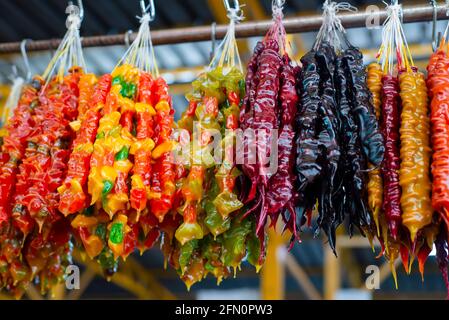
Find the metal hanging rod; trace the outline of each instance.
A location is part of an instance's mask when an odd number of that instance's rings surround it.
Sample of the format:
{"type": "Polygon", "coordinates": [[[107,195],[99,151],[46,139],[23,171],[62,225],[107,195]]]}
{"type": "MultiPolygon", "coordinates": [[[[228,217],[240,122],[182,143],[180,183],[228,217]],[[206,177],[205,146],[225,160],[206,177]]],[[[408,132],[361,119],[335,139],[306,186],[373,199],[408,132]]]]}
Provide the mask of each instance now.
{"type": "MultiPolygon", "coordinates": [[[[171,44],[187,42],[209,41],[211,33],[211,26],[201,26],[197,27],[180,28],[152,31],[152,38],[153,45],[171,44]]],[[[447,15],[448,6],[437,6],[435,10],[434,6],[425,5],[403,7],[403,23],[433,21],[434,9],[439,20],[444,19],[449,19],[447,15]]],[[[288,18],[284,19],[285,30],[289,33],[295,33],[317,31],[321,27],[322,21],[321,15],[316,15],[312,16],[288,18]]],[[[264,36],[272,23],[271,19],[266,21],[241,23],[236,26],[236,38],[242,38],[257,36],[264,36]]],[[[125,37],[122,33],[115,35],[110,35],[86,37],[82,38],[82,43],[83,47],[121,45],[125,44],[125,37]]],[[[373,13],[367,12],[341,14],[341,19],[342,25],[347,28],[365,27],[367,21],[372,21],[373,13]]],[[[60,40],[50,40],[28,41],[26,45],[27,52],[55,49],[59,44],[60,40]]],[[[16,53],[21,51],[20,46],[21,42],[12,42],[10,43],[0,43],[0,53],[16,53]]],[[[215,31],[216,39],[221,39],[225,36],[227,29],[227,25],[217,25],[215,31]]],[[[374,15],[378,15],[380,24],[382,24],[387,16],[386,10],[381,10],[374,15]]],[[[135,33],[129,36],[129,40],[133,41],[136,35],[135,33]]]]}

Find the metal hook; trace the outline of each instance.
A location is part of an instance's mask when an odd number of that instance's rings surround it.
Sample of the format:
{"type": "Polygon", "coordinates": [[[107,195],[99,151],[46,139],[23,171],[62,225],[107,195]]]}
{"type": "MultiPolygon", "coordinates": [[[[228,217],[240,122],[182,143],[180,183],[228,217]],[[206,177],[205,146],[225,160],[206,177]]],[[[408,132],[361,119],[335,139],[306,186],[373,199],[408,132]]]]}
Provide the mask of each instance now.
{"type": "Polygon", "coordinates": [[[155,17],[155,9],[154,0],[149,0],[150,3],[147,5],[145,4],[145,0],[140,0],[140,4],[142,12],[143,15],[148,14],[149,14],[150,18],[150,21],[153,21],[155,17]]]}
{"type": "MultiPolygon", "coordinates": [[[[75,11],[79,16],[81,22],[83,21],[84,17],[84,8],[82,0],[77,0],[77,2],[78,12],[75,11]]],[[[68,4],[68,6],[73,6],[73,2],[71,1],[69,1],[68,4]]],[[[71,13],[70,11],[66,11],[66,13],[71,13]]]]}
{"type": "Polygon", "coordinates": [[[273,8],[275,6],[278,8],[282,8],[285,4],[286,0],[272,0],[272,4],[273,8]]]}
{"type": "Polygon", "coordinates": [[[435,0],[430,0],[431,4],[433,8],[433,12],[432,29],[432,48],[434,52],[439,44],[439,39],[437,39],[436,34],[437,16],[437,5],[435,0]]]}
{"type": "Polygon", "coordinates": [[[26,79],[28,82],[31,78],[31,70],[30,66],[29,61],[26,50],[26,46],[27,42],[31,39],[23,39],[20,45],[21,52],[24,62],[26,70],[26,79]]]}
{"type": "Polygon", "coordinates": [[[212,62],[213,57],[215,56],[216,46],[216,22],[213,22],[211,25],[211,48],[210,59],[212,62]]]}
{"type": "Polygon", "coordinates": [[[82,0],[77,0],[79,9],[79,15],[81,22],[83,21],[84,17],[84,8],[82,0]]]}
{"type": "Polygon", "coordinates": [[[223,0],[227,13],[228,12],[232,10],[240,11],[241,10],[240,5],[238,0],[234,0],[233,3],[234,1],[234,8],[231,8],[231,6],[229,2],[229,0],[223,0]]]}
{"type": "Polygon", "coordinates": [[[131,36],[133,32],[134,31],[130,29],[130,30],[127,31],[124,36],[124,40],[126,47],[128,47],[129,49],[130,45],[130,36],[131,36]]]}

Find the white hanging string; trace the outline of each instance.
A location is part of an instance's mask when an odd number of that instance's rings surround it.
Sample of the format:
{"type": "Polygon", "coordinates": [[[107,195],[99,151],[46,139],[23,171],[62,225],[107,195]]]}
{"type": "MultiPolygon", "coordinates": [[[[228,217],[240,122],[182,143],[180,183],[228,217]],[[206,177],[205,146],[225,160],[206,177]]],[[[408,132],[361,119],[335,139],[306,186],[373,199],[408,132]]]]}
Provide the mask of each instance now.
{"type": "Polygon", "coordinates": [[[1,117],[1,122],[2,126],[4,126],[9,118],[11,117],[13,112],[19,101],[23,85],[24,85],[25,81],[22,77],[17,76],[13,80],[13,84],[11,88],[11,90],[4,106],[3,111],[1,117]]]}
{"type": "Polygon", "coordinates": [[[402,25],[402,6],[395,1],[392,5],[387,6],[387,19],[385,20],[382,32],[382,44],[378,54],[378,58],[381,63],[383,71],[393,75],[395,58],[396,58],[398,63],[398,67],[407,69],[413,65],[413,60],[408,45],[402,25]]]}
{"type": "Polygon", "coordinates": [[[230,20],[229,26],[226,34],[223,40],[217,48],[215,56],[213,57],[209,66],[210,69],[213,69],[217,67],[223,67],[223,71],[225,74],[234,67],[237,66],[240,71],[243,72],[243,69],[236,40],[235,35],[235,25],[240,22],[244,19],[243,12],[240,8],[229,8],[228,11],[227,16],[230,20]]]}
{"type": "Polygon", "coordinates": [[[317,50],[320,44],[324,41],[328,42],[332,44],[336,50],[341,50],[342,46],[340,35],[344,35],[346,32],[337,13],[344,11],[352,12],[356,12],[358,9],[347,2],[343,2],[339,3],[326,0],[323,5],[323,22],[321,27],[318,33],[314,46],[313,45],[314,50],[317,50]]]}
{"type": "Polygon", "coordinates": [[[123,64],[128,64],[134,66],[139,69],[145,72],[152,73],[155,77],[159,77],[159,70],[157,65],[155,53],[151,38],[150,23],[152,20],[150,13],[145,13],[142,17],[138,17],[140,20],[140,25],[139,30],[135,39],[131,45],[127,50],[114,69],[123,64]]]}
{"type": "Polygon", "coordinates": [[[275,19],[278,17],[283,18],[283,8],[285,4],[285,0],[273,0],[272,3],[272,10],[273,18],[275,19]]]}
{"type": "Polygon", "coordinates": [[[266,38],[276,38],[279,45],[280,54],[284,54],[287,46],[286,41],[286,32],[284,26],[282,22],[284,16],[283,12],[283,8],[286,0],[272,0],[272,15],[274,23],[273,25],[267,33],[266,38]]]}
{"type": "Polygon", "coordinates": [[[66,21],[67,31],[59,46],[43,75],[46,85],[47,85],[53,76],[55,71],[57,70],[57,75],[61,80],[66,71],[73,67],[80,67],[86,70],[86,66],[82,50],[81,39],[79,30],[81,25],[80,9],[76,6],[71,4],[67,8],[65,12],[69,14],[66,21]]]}

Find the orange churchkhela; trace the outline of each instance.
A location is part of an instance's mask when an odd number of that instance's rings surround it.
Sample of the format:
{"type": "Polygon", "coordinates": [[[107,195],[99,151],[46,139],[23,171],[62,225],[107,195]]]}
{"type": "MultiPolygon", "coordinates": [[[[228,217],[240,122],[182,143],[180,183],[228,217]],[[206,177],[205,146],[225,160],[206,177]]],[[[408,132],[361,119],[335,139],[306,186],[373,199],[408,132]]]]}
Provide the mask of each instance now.
{"type": "Polygon", "coordinates": [[[410,231],[410,239],[412,243],[416,240],[418,231],[431,223],[433,212],[430,195],[431,191],[430,170],[430,165],[431,151],[429,138],[430,130],[430,123],[428,113],[428,100],[426,84],[424,79],[424,75],[415,69],[409,68],[399,75],[400,94],[402,101],[401,126],[400,130],[401,138],[401,152],[400,183],[402,190],[401,201],[402,213],[402,224],[410,231]]]}
{"type": "MultiPolygon", "coordinates": [[[[378,237],[380,236],[379,215],[381,214],[383,198],[383,183],[380,168],[376,168],[371,164],[368,165],[370,170],[368,174],[369,180],[367,185],[368,193],[368,204],[372,213],[374,221],[376,225],[378,237]]],[[[378,120],[380,119],[381,109],[382,78],[383,74],[381,65],[377,63],[373,63],[368,66],[367,73],[367,85],[373,96],[373,104],[375,108],[376,115],[378,120]]]]}

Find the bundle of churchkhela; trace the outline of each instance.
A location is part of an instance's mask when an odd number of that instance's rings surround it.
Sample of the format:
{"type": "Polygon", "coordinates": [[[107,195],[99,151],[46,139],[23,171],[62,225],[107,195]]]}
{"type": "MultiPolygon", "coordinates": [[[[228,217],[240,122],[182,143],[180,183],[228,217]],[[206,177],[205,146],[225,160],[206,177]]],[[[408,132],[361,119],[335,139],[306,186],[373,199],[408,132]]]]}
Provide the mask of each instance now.
{"type": "Polygon", "coordinates": [[[228,15],[230,22],[226,36],[220,45],[208,69],[192,83],[193,90],[186,96],[190,105],[178,121],[179,161],[177,161],[177,190],[175,214],[183,216],[179,226],[168,228],[164,233],[171,242],[171,246],[164,244],[163,250],[170,264],[176,269],[188,288],[211,273],[218,282],[232,274],[231,267],[235,272],[245,258],[259,270],[265,256],[259,251],[264,238],[259,239],[255,233],[255,219],[239,199],[239,187],[237,183],[241,173],[237,167],[236,140],[240,121],[239,116],[245,92],[245,83],[234,33],[236,23],[243,19],[241,11],[237,8],[230,8],[228,15]]]}
{"type": "Polygon", "coordinates": [[[57,189],[62,182],[67,171],[67,163],[74,136],[69,123],[77,118],[79,95],[79,84],[84,75],[85,66],[82,54],[79,32],[80,22],[79,9],[71,4],[67,11],[69,15],[67,22],[68,31],[43,75],[34,77],[31,83],[24,85],[18,104],[6,125],[7,134],[4,138],[1,155],[0,193],[0,288],[4,288],[17,297],[21,296],[29,283],[34,280],[39,280],[41,292],[46,292],[55,284],[63,280],[65,275],[65,268],[71,261],[70,226],[58,210],[59,195],[57,189]]]}
{"type": "Polygon", "coordinates": [[[256,216],[257,222],[257,235],[263,244],[266,221],[269,216],[273,227],[280,216],[295,239],[299,239],[295,209],[295,180],[294,167],[296,150],[294,146],[295,142],[294,124],[297,111],[298,95],[296,88],[296,75],[299,71],[299,67],[292,62],[287,52],[286,32],[282,20],[283,16],[282,7],[273,0],[273,23],[263,40],[258,43],[247,67],[246,84],[246,93],[240,115],[240,127],[243,131],[242,148],[237,152],[243,156],[242,170],[245,176],[243,188],[243,201],[248,207],[250,212],[256,216]]]}
{"type": "Polygon", "coordinates": [[[327,235],[331,248],[335,250],[335,231],[347,218],[351,235],[354,227],[369,235],[372,218],[368,205],[367,188],[367,179],[368,165],[378,167],[382,162],[385,149],[369,91],[366,84],[366,74],[363,64],[363,57],[360,51],[349,43],[339,19],[336,15],[338,11],[352,9],[346,5],[327,1],[324,3],[323,23],[312,50],[301,59],[302,69],[297,78],[300,97],[298,110],[296,148],[296,172],[298,177],[296,189],[298,198],[297,227],[311,221],[313,208],[317,205],[318,215],[316,233],[321,229],[327,235]]]}
{"type": "Polygon", "coordinates": [[[175,174],[172,153],[173,144],[171,140],[174,113],[166,82],[159,75],[152,45],[149,24],[152,15],[145,12],[141,19],[140,29],[135,40],[111,74],[104,75],[99,79],[91,78],[85,89],[91,93],[80,97],[80,113],[78,119],[73,124],[78,129],[69,163],[69,171],[63,184],[58,189],[61,195],[59,210],[67,217],[73,217],[71,224],[76,237],[83,246],[87,255],[92,259],[96,259],[108,277],[116,271],[119,257],[124,259],[137,248],[141,251],[151,248],[160,235],[157,225],[163,222],[166,214],[171,210],[175,189],[175,174]]]}
{"type": "Polygon", "coordinates": [[[387,7],[388,17],[384,25],[382,45],[378,55],[379,61],[368,66],[368,85],[372,93],[377,116],[380,120],[386,147],[385,158],[380,170],[375,169],[370,172],[369,193],[369,204],[372,211],[375,224],[375,235],[381,242],[384,254],[390,262],[395,282],[397,287],[396,272],[393,264],[396,259],[401,258],[405,270],[410,274],[412,264],[416,257],[419,263],[419,270],[423,276],[425,262],[435,243],[438,243],[442,264],[446,258],[441,258],[441,252],[446,244],[438,242],[443,238],[447,238],[441,225],[441,218],[433,212],[438,210],[439,188],[441,177],[438,172],[438,165],[443,158],[439,155],[442,131],[439,126],[441,122],[437,101],[441,87],[434,84],[438,79],[437,66],[439,53],[434,54],[429,65],[427,82],[433,107],[429,110],[427,89],[425,75],[414,66],[401,24],[401,6],[395,4],[387,7]],[[430,138],[432,120],[432,143],[434,150],[433,160],[430,138]],[[433,171],[433,187],[430,173],[431,159],[433,171]]]}
{"type": "Polygon", "coordinates": [[[437,213],[436,217],[434,216],[431,224],[423,230],[424,236],[426,241],[423,245],[425,258],[434,241],[435,242],[437,261],[439,267],[441,271],[449,294],[448,266],[449,262],[448,241],[449,243],[449,210],[447,200],[449,193],[447,178],[449,175],[449,159],[448,154],[449,124],[446,117],[447,109],[446,99],[449,88],[449,58],[447,40],[449,25],[448,25],[444,34],[443,40],[438,48],[431,56],[427,70],[427,87],[429,91],[430,103],[431,141],[433,149],[431,169],[433,178],[432,185],[432,207],[437,213]]]}

